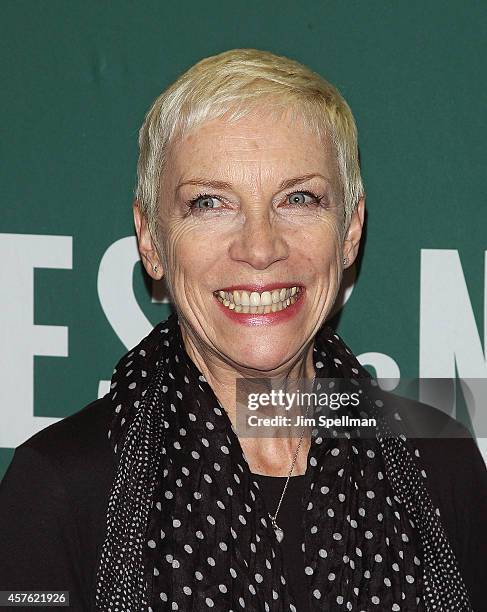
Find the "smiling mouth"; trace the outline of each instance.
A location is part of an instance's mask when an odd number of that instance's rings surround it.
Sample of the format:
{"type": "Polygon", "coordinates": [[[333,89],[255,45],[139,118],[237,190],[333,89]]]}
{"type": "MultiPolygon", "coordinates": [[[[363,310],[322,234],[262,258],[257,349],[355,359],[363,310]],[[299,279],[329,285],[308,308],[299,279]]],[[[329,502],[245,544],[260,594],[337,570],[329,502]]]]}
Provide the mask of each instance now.
{"type": "Polygon", "coordinates": [[[261,292],[240,290],[228,291],[219,290],[214,292],[215,297],[227,308],[237,313],[248,314],[265,314],[284,310],[296,302],[303,290],[301,286],[287,287],[277,288],[271,291],[265,291],[261,292]]]}

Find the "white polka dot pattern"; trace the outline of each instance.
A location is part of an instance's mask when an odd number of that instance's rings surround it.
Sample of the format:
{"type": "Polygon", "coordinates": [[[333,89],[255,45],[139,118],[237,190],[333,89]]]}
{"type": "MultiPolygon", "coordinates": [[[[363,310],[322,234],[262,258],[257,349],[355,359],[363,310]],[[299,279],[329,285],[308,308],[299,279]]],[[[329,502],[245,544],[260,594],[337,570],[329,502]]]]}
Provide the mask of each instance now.
{"type": "MultiPolygon", "coordinates": [[[[108,437],[119,463],[109,500],[106,535],[97,576],[96,602],[99,609],[112,612],[148,610],[296,611],[300,609],[288,587],[288,568],[284,567],[282,553],[268,518],[261,492],[250,470],[229,419],[207,382],[184,350],[177,317],[173,314],[116,364],[110,388],[115,413],[108,437]]],[[[425,485],[425,472],[418,466],[419,453],[405,436],[397,433],[400,419],[386,417],[387,411],[370,377],[333,330],[323,326],[316,338],[313,354],[316,376],[352,378],[363,388],[369,416],[376,416],[379,425],[374,438],[313,432],[306,475],[303,511],[305,568],[303,578],[308,587],[310,610],[432,610],[453,612],[470,611],[468,597],[453,554],[425,485]]]]}

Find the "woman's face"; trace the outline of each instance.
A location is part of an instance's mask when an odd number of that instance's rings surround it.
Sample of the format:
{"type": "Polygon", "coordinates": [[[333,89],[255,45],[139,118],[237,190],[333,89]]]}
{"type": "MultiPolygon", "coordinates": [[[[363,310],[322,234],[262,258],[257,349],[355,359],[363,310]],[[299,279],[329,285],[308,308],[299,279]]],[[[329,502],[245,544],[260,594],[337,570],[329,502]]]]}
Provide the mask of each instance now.
{"type": "Polygon", "coordinates": [[[238,368],[272,372],[291,362],[315,334],[330,312],[341,282],[344,249],[342,237],[343,199],[337,164],[331,146],[286,116],[278,120],[260,112],[231,124],[219,119],[201,125],[172,146],[161,182],[159,205],[160,238],[164,274],[187,332],[199,350],[238,368]]]}

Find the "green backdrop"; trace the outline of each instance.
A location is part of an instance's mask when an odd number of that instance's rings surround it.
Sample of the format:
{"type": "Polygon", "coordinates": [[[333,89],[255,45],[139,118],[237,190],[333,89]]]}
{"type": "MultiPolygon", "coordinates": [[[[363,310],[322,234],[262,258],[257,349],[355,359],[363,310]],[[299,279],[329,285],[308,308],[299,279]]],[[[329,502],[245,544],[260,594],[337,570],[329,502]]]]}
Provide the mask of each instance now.
{"type": "Polygon", "coordinates": [[[117,359],[153,325],[168,315],[168,305],[153,297],[136,260],[131,204],[135,175],[138,130],[150,102],[183,71],[203,57],[236,47],[255,47],[290,56],[306,64],[333,82],[349,102],[358,123],[363,174],[367,195],[367,227],[359,273],[337,327],[354,352],[386,376],[398,369],[402,377],[462,375],[485,379],[487,207],[484,190],[487,131],[487,3],[471,1],[282,1],[182,2],[71,0],[3,1],[0,27],[2,88],[0,121],[2,136],[0,244],[1,317],[0,478],[12,457],[13,448],[42,427],[83,407],[101,393],[117,359]]]}

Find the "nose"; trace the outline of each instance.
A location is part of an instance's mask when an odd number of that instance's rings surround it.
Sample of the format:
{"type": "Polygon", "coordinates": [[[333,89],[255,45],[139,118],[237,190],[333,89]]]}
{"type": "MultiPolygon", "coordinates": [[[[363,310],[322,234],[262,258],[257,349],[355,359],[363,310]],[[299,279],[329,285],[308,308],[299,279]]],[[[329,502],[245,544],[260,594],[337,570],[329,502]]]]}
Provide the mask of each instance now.
{"type": "Polygon", "coordinates": [[[229,251],[231,258],[235,261],[246,263],[258,270],[265,270],[275,262],[287,259],[289,252],[288,245],[282,233],[278,226],[277,221],[273,222],[268,211],[260,211],[247,214],[244,222],[232,240],[229,251]]]}

